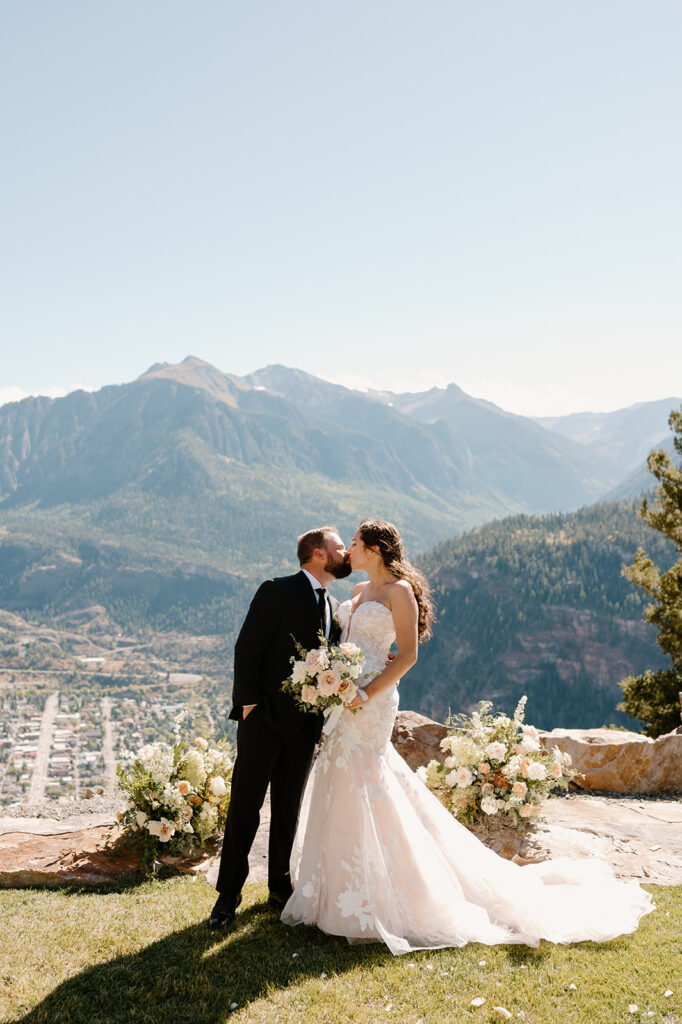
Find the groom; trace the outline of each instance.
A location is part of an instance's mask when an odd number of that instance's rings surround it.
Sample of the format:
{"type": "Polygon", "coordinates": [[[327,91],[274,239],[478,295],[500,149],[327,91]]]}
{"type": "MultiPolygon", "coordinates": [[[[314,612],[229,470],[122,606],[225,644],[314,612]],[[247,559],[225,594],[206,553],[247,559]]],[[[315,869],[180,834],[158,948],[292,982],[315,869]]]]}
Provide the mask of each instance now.
{"type": "Polygon", "coordinates": [[[269,904],[280,909],[292,893],[289,865],[300,800],[322,724],[321,716],[301,711],[290,696],[281,692],[280,685],[291,673],[290,658],[297,655],[293,637],[307,650],[319,646],[318,633],[321,629],[332,643],[340,638],[333,618],[339,603],[325,591],[328,584],[351,574],[344,545],[335,527],[321,527],[299,536],[297,554],[301,570],[294,575],[263,582],[253,599],[235,645],[232,719],[238,719],[237,751],[217,885],[219,896],[210,917],[211,929],[225,928],[232,924],[249,868],[248,857],[259,824],[261,808],[270,783],[271,811],[268,864],[269,904]]]}

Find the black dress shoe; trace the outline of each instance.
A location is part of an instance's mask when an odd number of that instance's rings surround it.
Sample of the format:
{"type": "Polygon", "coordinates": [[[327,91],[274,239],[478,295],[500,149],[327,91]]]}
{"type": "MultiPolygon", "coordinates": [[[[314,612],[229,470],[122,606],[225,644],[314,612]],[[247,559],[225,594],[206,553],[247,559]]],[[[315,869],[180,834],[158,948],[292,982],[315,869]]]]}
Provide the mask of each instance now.
{"type": "Polygon", "coordinates": [[[236,908],[241,902],[241,895],[236,901],[234,905],[226,900],[219,898],[212,911],[209,921],[209,927],[213,930],[217,930],[228,929],[234,923],[236,908]]]}
{"type": "Polygon", "coordinates": [[[273,892],[271,891],[268,898],[267,905],[272,908],[281,911],[287,902],[291,895],[291,892],[285,893],[273,892]]]}

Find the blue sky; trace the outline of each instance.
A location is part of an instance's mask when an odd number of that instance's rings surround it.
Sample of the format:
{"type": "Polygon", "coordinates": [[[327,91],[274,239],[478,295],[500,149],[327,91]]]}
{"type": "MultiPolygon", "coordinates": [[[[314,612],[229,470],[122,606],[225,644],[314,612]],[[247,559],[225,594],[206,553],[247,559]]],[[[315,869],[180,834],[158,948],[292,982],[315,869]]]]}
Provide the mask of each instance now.
{"type": "Polygon", "coordinates": [[[1,168],[0,213],[0,401],[132,379],[156,361],[177,361],[192,353],[238,375],[277,361],[347,384],[417,391],[451,382],[515,411],[537,415],[616,407],[682,393],[682,188],[681,77],[679,71],[682,6],[676,2],[613,0],[523,2],[378,0],[255,2],[36,2],[0,3],[1,168]]]}

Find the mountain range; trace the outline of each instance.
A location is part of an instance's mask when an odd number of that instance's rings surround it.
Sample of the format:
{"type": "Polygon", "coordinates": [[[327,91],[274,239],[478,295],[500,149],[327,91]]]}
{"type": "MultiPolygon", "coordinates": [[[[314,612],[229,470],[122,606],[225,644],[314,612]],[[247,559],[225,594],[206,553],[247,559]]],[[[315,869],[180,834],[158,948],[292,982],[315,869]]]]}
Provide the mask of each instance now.
{"type": "Polygon", "coordinates": [[[681,399],[639,405],[618,412],[534,421],[470,396],[454,385],[417,394],[354,391],[285,366],[270,366],[243,377],[227,374],[194,357],[177,364],[156,364],[134,381],[55,399],[36,397],[0,407],[0,607],[48,619],[98,604],[126,628],[234,635],[257,579],[293,570],[295,535],[315,525],[332,521],[347,538],[362,518],[375,515],[395,521],[403,534],[410,558],[420,557],[436,588],[440,620],[434,638],[403,686],[408,705],[438,716],[489,694],[507,704],[526,686],[538,701],[536,722],[558,714],[564,725],[578,695],[582,724],[602,724],[617,701],[617,677],[654,663],[657,648],[641,621],[641,600],[620,577],[620,566],[652,532],[636,519],[631,501],[614,506],[596,504],[608,495],[631,499],[652,485],[642,466],[652,438],[665,443],[668,413],[681,399]],[[616,578],[619,591],[606,605],[595,579],[608,589],[616,578]],[[594,631],[607,638],[594,656],[594,631]],[[551,635],[564,637],[559,650],[551,635]]]}
{"type": "Polygon", "coordinates": [[[186,557],[257,575],[264,567],[280,565],[295,533],[319,521],[334,520],[346,532],[364,515],[391,517],[404,532],[411,551],[427,550],[433,543],[497,517],[520,512],[569,511],[607,496],[642,463],[646,445],[631,442],[643,422],[647,437],[665,438],[667,413],[678,399],[648,404],[586,420],[572,417],[541,424],[471,397],[455,385],[418,394],[360,393],[283,366],[270,366],[241,379],[190,356],[180,364],[156,364],[135,381],[90,393],[79,390],[59,399],[29,398],[0,407],[0,522],[32,521],[38,527],[69,532],[70,520],[79,538],[131,540],[142,531],[151,550],[169,551],[182,542],[186,557]],[[260,544],[256,553],[250,540],[256,533],[260,544]]]}

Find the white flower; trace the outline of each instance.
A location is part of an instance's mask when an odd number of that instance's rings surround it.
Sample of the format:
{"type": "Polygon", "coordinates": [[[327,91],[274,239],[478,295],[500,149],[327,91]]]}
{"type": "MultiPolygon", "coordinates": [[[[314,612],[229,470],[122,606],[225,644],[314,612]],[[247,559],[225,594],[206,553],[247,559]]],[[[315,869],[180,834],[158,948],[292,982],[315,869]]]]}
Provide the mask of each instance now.
{"type": "Polygon", "coordinates": [[[296,685],[303,684],[308,674],[305,663],[301,661],[297,661],[293,666],[292,677],[292,682],[296,685]]]}
{"type": "Polygon", "coordinates": [[[199,737],[195,739],[195,744],[201,749],[205,751],[208,747],[208,742],[203,738],[199,737]]]}
{"type": "Polygon", "coordinates": [[[491,759],[500,760],[505,759],[506,753],[506,748],[504,744],[498,741],[495,741],[488,744],[485,749],[485,755],[491,759]]]}
{"type": "Polygon", "coordinates": [[[206,778],[206,770],[202,754],[197,750],[190,749],[184,756],[180,765],[178,774],[180,778],[186,779],[196,789],[202,789],[206,778]]]}
{"type": "Polygon", "coordinates": [[[488,815],[493,815],[497,813],[498,807],[498,802],[496,798],[492,796],[485,796],[481,802],[481,809],[488,815]]]}
{"type": "Polygon", "coordinates": [[[457,761],[455,757],[451,756],[446,757],[444,761],[444,766],[449,769],[453,769],[457,767],[457,761]]]}
{"type": "Polygon", "coordinates": [[[427,780],[427,769],[425,765],[421,765],[416,769],[415,773],[422,783],[426,784],[427,780]]]}
{"type": "Polygon", "coordinates": [[[338,649],[340,653],[347,657],[351,657],[357,655],[361,653],[360,648],[352,642],[345,642],[338,645],[338,649]]]}
{"type": "Polygon", "coordinates": [[[539,762],[533,761],[529,766],[527,770],[527,778],[537,781],[541,781],[545,779],[547,774],[545,766],[539,762]]]}
{"type": "Polygon", "coordinates": [[[143,827],[148,819],[147,815],[142,811],[138,810],[135,816],[136,822],[139,827],[143,827]]]}
{"type": "Polygon", "coordinates": [[[473,780],[472,772],[466,767],[459,767],[454,774],[456,778],[457,786],[461,788],[465,788],[471,784],[473,780]]]}
{"type": "Polygon", "coordinates": [[[305,659],[305,664],[308,674],[314,675],[328,667],[329,661],[326,651],[322,649],[315,649],[308,652],[305,659]]]}
{"type": "Polygon", "coordinates": [[[161,842],[168,842],[175,832],[175,827],[173,823],[167,819],[162,817],[160,821],[154,820],[148,821],[146,825],[147,829],[150,834],[158,837],[161,842]]]}
{"type": "Polygon", "coordinates": [[[212,793],[217,796],[220,797],[224,796],[227,792],[227,788],[224,779],[220,775],[212,777],[209,783],[209,788],[212,793]]]}
{"type": "Polygon", "coordinates": [[[540,750],[540,743],[529,736],[525,736],[517,745],[516,750],[518,754],[526,754],[540,750]]]}

